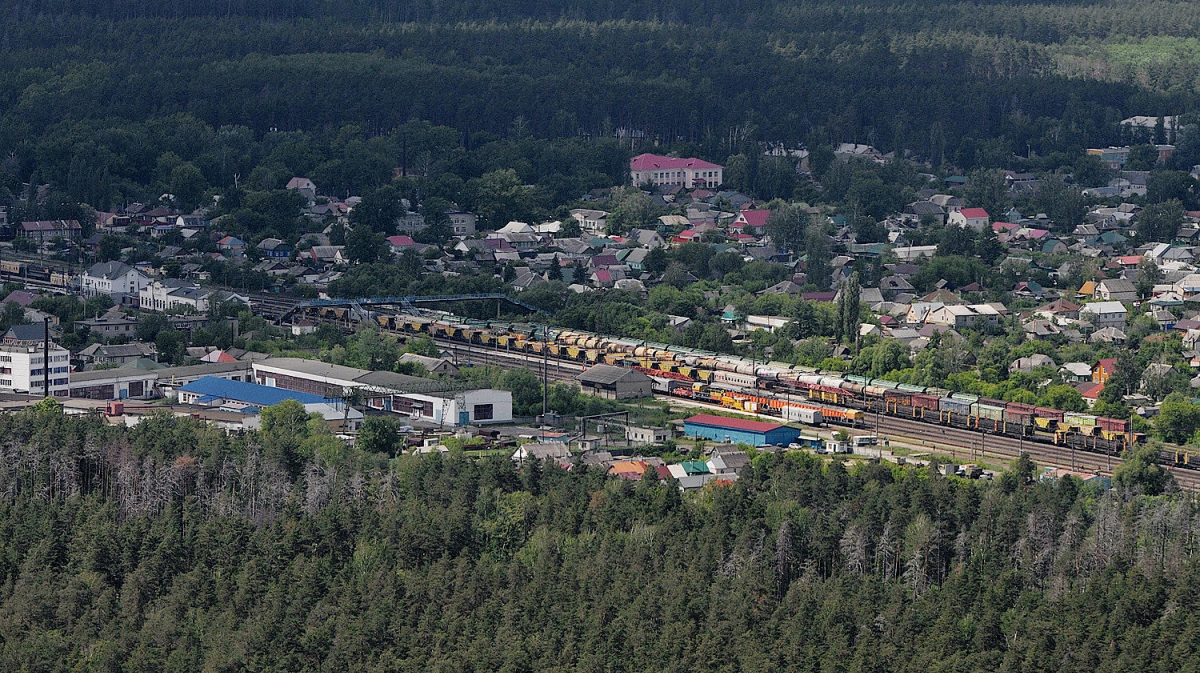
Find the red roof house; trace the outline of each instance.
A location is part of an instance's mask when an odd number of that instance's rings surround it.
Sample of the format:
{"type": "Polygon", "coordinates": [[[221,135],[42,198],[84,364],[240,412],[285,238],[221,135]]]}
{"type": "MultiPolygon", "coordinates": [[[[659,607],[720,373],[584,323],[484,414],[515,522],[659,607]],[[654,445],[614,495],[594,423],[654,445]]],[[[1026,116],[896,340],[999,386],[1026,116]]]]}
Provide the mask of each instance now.
{"type": "Polygon", "coordinates": [[[746,233],[763,233],[766,223],[771,213],[769,209],[756,209],[754,210],[742,210],[731,225],[731,229],[744,231],[751,230],[746,233]]]}
{"type": "Polygon", "coordinates": [[[1092,372],[1092,383],[1103,384],[1111,377],[1115,370],[1117,363],[1117,358],[1100,359],[1093,367],[1092,372]]]}

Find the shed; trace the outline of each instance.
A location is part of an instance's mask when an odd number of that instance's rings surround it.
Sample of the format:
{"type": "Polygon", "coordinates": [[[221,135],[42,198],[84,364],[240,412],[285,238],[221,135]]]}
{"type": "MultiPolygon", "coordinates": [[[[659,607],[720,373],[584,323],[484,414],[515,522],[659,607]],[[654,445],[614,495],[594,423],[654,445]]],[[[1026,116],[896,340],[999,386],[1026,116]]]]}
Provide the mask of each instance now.
{"type": "Polygon", "coordinates": [[[548,442],[530,443],[522,445],[512,454],[511,459],[515,462],[522,462],[528,459],[533,459],[543,461],[551,461],[559,462],[571,460],[571,455],[565,443],[553,441],[548,442]]]}
{"type": "Polygon", "coordinates": [[[609,399],[621,399],[651,396],[653,380],[648,376],[636,370],[610,365],[598,364],[582,372],[575,377],[583,391],[609,399]]]}
{"type": "Polygon", "coordinates": [[[418,364],[425,368],[430,374],[454,376],[459,373],[459,368],[448,360],[444,358],[435,358],[412,353],[405,353],[399,357],[399,363],[413,363],[418,364]]]}
{"type": "Polygon", "coordinates": [[[766,445],[785,446],[796,440],[802,432],[798,429],[779,424],[736,418],[729,418],[705,414],[701,414],[685,419],[683,432],[687,435],[727,442],[745,443],[755,446],[766,445]]]}

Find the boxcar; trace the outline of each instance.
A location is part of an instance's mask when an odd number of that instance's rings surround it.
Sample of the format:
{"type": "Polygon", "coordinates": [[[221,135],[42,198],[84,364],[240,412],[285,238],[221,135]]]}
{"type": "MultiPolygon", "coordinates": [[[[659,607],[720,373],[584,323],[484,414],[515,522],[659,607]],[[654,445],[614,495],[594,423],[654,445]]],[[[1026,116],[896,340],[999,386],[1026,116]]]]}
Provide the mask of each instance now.
{"type": "Polygon", "coordinates": [[[950,412],[963,415],[970,415],[972,410],[972,403],[965,400],[950,398],[941,398],[939,401],[939,411],[946,412],[950,412]]]}
{"type": "Polygon", "coordinates": [[[922,393],[912,394],[912,406],[916,408],[922,408],[934,410],[938,410],[940,398],[935,395],[931,395],[922,393]]]}

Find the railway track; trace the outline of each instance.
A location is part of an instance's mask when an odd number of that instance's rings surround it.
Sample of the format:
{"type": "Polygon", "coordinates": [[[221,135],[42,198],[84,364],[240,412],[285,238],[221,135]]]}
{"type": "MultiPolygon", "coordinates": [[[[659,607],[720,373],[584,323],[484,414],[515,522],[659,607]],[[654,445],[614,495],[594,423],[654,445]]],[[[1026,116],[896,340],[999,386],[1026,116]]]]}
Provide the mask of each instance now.
{"type": "MultiPolygon", "coordinates": [[[[1038,441],[958,428],[934,425],[918,420],[872,413],[867,416],[864,430],[874,430],[878,422],[879,435],[919,441],[933,452],[945,453],[949,450],[951,455],[966,462],[1011,461],[1023,454],[1027,455],[1038,464],[1070,469],[1081,472],[1096,473],[1111,477],[1114,470],[1123,463],[1121,457],[1101,454],[1038,441]]],[[[1192,490],[1200,490],[1200,473],[1185,469],[1173,469],[1168,465],[1163,466],[1175,476],[1180,486],[1192,490]]]]}
{"type": "MultiPolygon", "coordinates": [[[[880,414],[868,410],[864,425],[860,429],[874,429],[878,423],[879,432],[884,435],[922,442],[932,450],[957,457],[961,450],[964,462],[1012,461],[1024,452],[1039,464],[1076,470],[1082,472],[1096,472],[1109,476],[1122,462],[1120,457],[1109,453],[1053,444],[1040,437],[1020,438],[937,424],[927,421],[880,414]]],[[[458,365],[469,364],[524,368],[542,377],[543,359],[541,355],[508,351],[504,349],[443,338],[433,338],[439,347],[450,351],[458,365]]],[[[573,360],[550,357],[547,361],[547,378],[556,382],[571,382],[576,374],[586,369],[586,365],[573,360]]],[[[1200,471],[1173,468],[1171,457],[1164,454],[1162,462],[1184,488],[1200,491],[1200,471]]],[[[278,311],[279,316],[291,307],[292,302],[276,299],[259,299],[264,310],[278,311]]],[[[655,395],[661,399],[680,401],[672,396],[655,395]]],[[[768,420],[779,421],[779,417],[761,416],[768,420]]],[[[727,410],[721,405],[707,405],[727,410]]]]}
{"type": "MultiPolygon", "coordinates": [[[[434,343],[443,349],[451,352],[453,361],[459,366],[471,365],[511,367],[527,369],[541,378],[544,359],[540,356],[477,345],[467,345],[457,341],[442,339],[434,339],[434,343]]],[[[556,382],[572,382],[575,376],[586,369],[585,365],[555,358],[548,358],[545,362],[547,369],[547,379],[556,382]]]]}
{"type": "Polygon", "coordinates": [[[26,288],[33,289],[42,289],[51,290],[59,292],[69,292],[74,289],[69,286],[23,275],[0,270],[0,282],[9,282],[23,284],[26,288]]]}
{"type": "MultiPolygon", "coordinates": [[[[926,448],[932,453],[947,455],[962,463],[995,463],[1005,464],[1025,454],[1038,465],[1069,469],[1080,472],[1096,473],[1111,477],[1114,470],[1123,463],[1122,458],[1042,442],[953,427],[941,426],[914,419],[870,413],[856,430],[869,432],[876,431],[882,438],[901,439],[905,443],[926,448]]],[[[1164,465],[1175,477],[1180,486],[1189,490],[1200,490],[1200,473],[1191,470],[1177,469],[1164,465]]],[[[677,408],[689,409],[715,407],[698,400],[681,400],[665,394],[656,394],[654,398],[674,403],[677,408]]],[[[718,407],[725,411],[772,422],[780,422],[780,418],[718,407]]]]}

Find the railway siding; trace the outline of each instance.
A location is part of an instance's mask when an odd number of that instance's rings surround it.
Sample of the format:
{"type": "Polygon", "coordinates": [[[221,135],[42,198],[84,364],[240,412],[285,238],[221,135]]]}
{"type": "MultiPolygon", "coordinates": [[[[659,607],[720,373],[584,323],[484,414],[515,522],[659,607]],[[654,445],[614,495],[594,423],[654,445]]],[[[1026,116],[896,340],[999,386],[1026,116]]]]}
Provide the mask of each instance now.
{"type": "MultiPolygon", "coordinates": [[[[384,330],[402,334],[427,334],[444,346],[466,349],[460,357],[475,358],[483,364],[514,365],[540,371],[542,362],[550,363],[548,377],[565,382],[590,365],[604,363],[635,367],[654,378],[669,397],[704,402],[732,410],[785,418],[784,408],[820,409],[829,422],[861,427],[869,423],[869,416],[910,433],[923,432],[957,438],[955,448],[969,448],[975,441],[1013,458],[1022,451],[1063,468],[1103,464],[1103,472],[1120,463],[1120,453],[1142,438],[1130,432],[1129,421],[1056,411],[919,386],[818,371],[785,363],[767,363],[672,346],[523,323],[463,320],[449,314],[405,315],[374,314],[373,319],[384,330]],[[962,432],[980,439],[964,439],[962,432]]],[[[322,307],[307,316],[345,324],[351,317],[348,308],[322,307]]],[[[1200,486],[1191,469],[1177,469],[1176,475],[1193,487],[1200,486]]],[[[1163,462],[1172,467],[1192,468],[1174,464],[1174,454],[1164,452],[1163,462]]]]}

